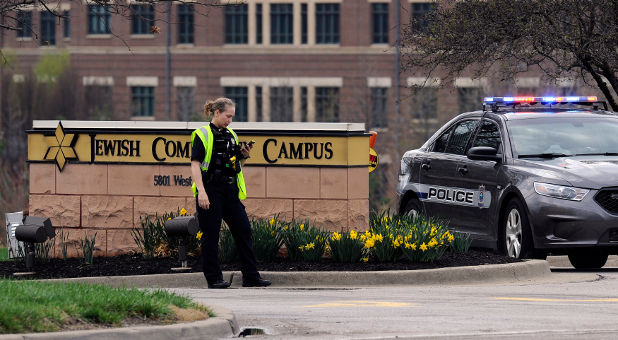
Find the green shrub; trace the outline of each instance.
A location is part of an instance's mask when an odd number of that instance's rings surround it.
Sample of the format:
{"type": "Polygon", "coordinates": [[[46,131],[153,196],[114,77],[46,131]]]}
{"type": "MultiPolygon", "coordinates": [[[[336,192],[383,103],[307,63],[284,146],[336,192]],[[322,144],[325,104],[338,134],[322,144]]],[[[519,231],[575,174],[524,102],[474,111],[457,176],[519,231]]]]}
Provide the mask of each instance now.
{"type": "Polygon", "coordinates": [[[51,257],[50,254],[52,248],[54,243],[54,239],[49,239],[42,243],[36,243],[34,244],[35,254],[35,259],[40,262],[46,263],[49,262],[51,257]]]}
{"type": "Polygon", "coordinates": [[[58,234],[58,235],[60,242],[60,246],[62,255],[64,260],[68,259],[67,258],[68,250],[68,238],[69,232],[64,230],[63,226],[58,234]]]}
{"type": "Polygon", "coordinates": [[[324,254],[327,244],[326,240],[327,238],[328,232],[313,226],[308,226],[310,227],[303,228],[304,233],[298,234],[305,237],[301,244],[298,248],[301,254],[303,260],[313,262],[317,262],[321,259],[324,254]]]}
{"type": "Polygon", "coordinates": [[[369,252],[372,258],[380,262],[390,262],[399,259],[402,255],[398,242],[396,242],[397,236],[399,233],[397,222],[394,224],[392,219],[389,219],[388,215],[384,214],[370,216],[370,232],[366,237],[365,246],[370,250],[369,252]]]}
{"type": "Polygon", "coordinates": [[[283,242],[283,238],[282,227],[279,221],[274,218],[269,221],[262,219],[254,219],[251,221],[252,229],[253,247],[255,256],[258,261],[272,261],[276,256],[283,242]]]}
{"type": "Polygon", "coordinates": [[[455,253],[467,253],[469,250],[471,244],[470,233],[453,232],[453,238],[454,236],[453,242],[451,242],[449,250],[455,253]]]}
{"type": "Polygon", "coordinates": [[[365,244],[359,235],[354,229],[347,232],[344,231],[340,232],[333,232],[328,241],[332,259],[338,262],[351,262],[353,263],[361,261],[363,259],[365,244]]]}
{"type": "Polygon", "coordinates": [[[303,255],[299,247],[306,245],[309,238],[306,234],[307,230],[306,225],[310,225],[308,221],[303,221],[301,222],[292,220],[294,221],[288,222],[280,222],[284,225],[283,228],[283,235],[284,243],[288,252],[288,259],[292,261],[298,261],[303,259],[303,255]]]}
{"type": "MultiPolygon", "coordinates": [[[[184,208],[176,210],[176,213],[172,212],[164,213],[158,223],[161,229],[161,239],[157,249],[156,247],[157,256],[178,256],[179,236],[169,236],[164,230],[165,221],[173,219],[179,216],[187,216],[187,212],[184,208]]],[[[197,232],[199,234],[194,236],[190,235],[184,236],[184,241],[187,253],[195,255],[200,245],[200,241],[202,236],[201,232],[197,232]]]]}
{"type": "MultiPolygon", "coordinates": [[[[154,217],[146,216],[140,216],[140,227],[132,229],[131,233],[134,240],[138,246],[144,258],[177,256],[178,252],[178,248],[179,236],[170,236],[166,234],[164,228],[165,222],[179,216],[185,216],[188,212],[183,208],[175,212],[164,213],[161,217],[156,213],[154,217]]],[[[184,237],[187,253],[191,254],[195,254],[200,245],[201,231],[195,236],[188,236],[184,237]]]]}
{"type": "Polygon", "coordinates": [[[95,245],[97,233],[95,232],[91,238],[88,234],[85,234],[84,238],[79,241],[80,248],[77,251],[81,250],[82,257],[86,264],[93,264],[93,260],[95,248],[95,245]]]}
{"type": "Polygon", "coordinates": [[[444,223],[435,219],[425,217],[421,215],[414,217],[404,215],[402,216],[394,216],[393,220],[398,226],[398,234],[394,242],[399,246],[405,256],[412,262],[431,262],[439,259],[450,245],[454,238],[444,223]]]}
{"type": "Polygon", "coordinates": [[[232,234],[228,226],[224,223],[221,228],[220,232],[219,241],[219,258],[222,263],[230,263],[236,261],[237,257],[237,251],[234,239],[232,234]]]}

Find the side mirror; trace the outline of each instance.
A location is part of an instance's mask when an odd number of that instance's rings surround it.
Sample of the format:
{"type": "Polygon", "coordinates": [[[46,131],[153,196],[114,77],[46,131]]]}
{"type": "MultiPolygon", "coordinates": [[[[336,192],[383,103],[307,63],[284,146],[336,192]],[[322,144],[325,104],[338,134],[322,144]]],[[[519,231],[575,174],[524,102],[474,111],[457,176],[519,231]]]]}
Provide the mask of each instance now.
{"type": "Polygon", "coordinates": [[[482,146],[477,147],[473,147],[469,149],[467,153],[467,157],[472,160],[491,161],[500,162],[502,159],[502,154],[498,154],[497,149],[492,147],[482,146]]]}

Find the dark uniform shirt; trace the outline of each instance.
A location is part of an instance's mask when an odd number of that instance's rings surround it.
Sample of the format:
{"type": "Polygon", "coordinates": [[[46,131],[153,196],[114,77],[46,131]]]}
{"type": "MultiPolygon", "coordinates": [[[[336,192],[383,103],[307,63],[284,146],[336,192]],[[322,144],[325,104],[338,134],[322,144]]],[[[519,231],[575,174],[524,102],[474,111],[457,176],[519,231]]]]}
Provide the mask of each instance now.
{"type": "MultiPolygon", "coordinates": [[[[235,177],[236,173],[229,165],[229,159],[232,155],[232,147],[235,143],[234,137],[230,131],[226,128],[219,129],[214,124],[210,123],[210,127],[213,133],[213,149],[209,167],[207,172],[202,172],[203,183],[205,184],[215,176],[235,177]]],[[[191,161],[195,160],[201,163],[204,161],[206,151],[201,138],[197,137],[193,141],[191,161]]]]}

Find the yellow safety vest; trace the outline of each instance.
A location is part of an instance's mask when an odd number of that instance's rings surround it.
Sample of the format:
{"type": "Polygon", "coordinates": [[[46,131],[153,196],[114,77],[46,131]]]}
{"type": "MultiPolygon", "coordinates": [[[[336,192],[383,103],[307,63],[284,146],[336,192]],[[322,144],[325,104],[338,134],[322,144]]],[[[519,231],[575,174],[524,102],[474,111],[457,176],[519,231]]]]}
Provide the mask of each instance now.
{"type": "MultiPolygon", "coordinates": [[[[191,143],[192,147],[196,134],[200,138],[205,149],[205,157],[200,167],[201,171],[207,171],[211,160],[214,142],[213,134],[210,125],[205,125],[193,131],[191,137],[191,143]]],[[[243,201],[247,196],[245,183],[242,169],[237,174],[237,184],[239,191],[238,198],[243,201]]],[[[227,128],[232,134],[236,144],[239,144],[237,135],[231,128],[227,127],[227,128]]],[[[198,194],[196,183],[192,182],[192,191],[195,198],[198,194]]]]}

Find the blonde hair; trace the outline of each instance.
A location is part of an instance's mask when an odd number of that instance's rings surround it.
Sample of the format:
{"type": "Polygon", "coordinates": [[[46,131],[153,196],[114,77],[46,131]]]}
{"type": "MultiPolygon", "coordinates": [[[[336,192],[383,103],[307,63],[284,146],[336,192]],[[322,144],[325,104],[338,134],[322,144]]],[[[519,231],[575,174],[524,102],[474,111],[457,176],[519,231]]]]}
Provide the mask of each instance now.
{"type": "Polygon", "coordinates": [[[221,112],[225,111],[227,105],[234,107],[235,105],[231,99],[223,97],[221,97],[214,100],[207,101],[204,106],[204,113],[208,121],[214,116],[214,114],[217,110],[221,112]]]}

